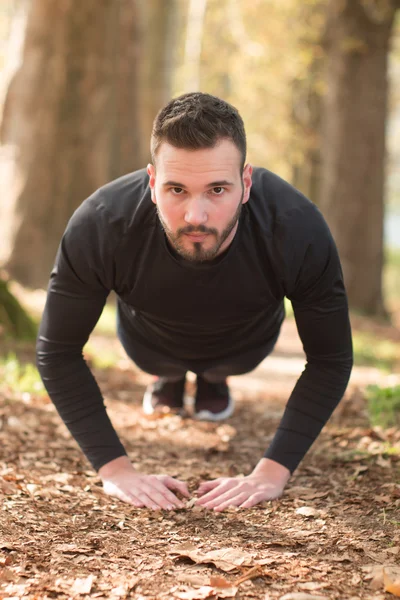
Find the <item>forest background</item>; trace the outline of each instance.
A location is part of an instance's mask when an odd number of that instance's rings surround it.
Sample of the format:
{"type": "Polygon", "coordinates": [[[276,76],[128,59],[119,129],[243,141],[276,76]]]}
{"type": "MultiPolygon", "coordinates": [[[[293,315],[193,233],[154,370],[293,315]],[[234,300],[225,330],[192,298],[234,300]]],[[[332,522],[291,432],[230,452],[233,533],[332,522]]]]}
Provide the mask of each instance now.
{"type": "MultiPolygon", "coordinates": [[[[0,534],[0,585],[8,585],[6,596],[17,597],[23,585],[32,598],[83,590],[115,588],[115,597],[154,598],[164,588],[167,598],[200,598],[196,591],[172,587],[180,579],[164,547],[165,528],[183,541],[197,542],[203,529],[216,548],[235,540],[236,547],[247,548],[249,531],[273,564],[269,599],[289,591],[329,590],[329,598],[386,598],[376,570],[363,571],[367,556],[379,567],[400,557],[400,416],[400,0],[79,0],[0,0],[0,442],[4,453],[0,461],[0,534]],[[349,388],[330,425],[304,463],[282,503],[244,517],[228,515],[223,523],[189,511],[168,522],[126,512],[99,495],[98,482],[54,410],[35,368],[34,343],[44,304],[49,276],[63,231],[74,210],[100,185],[148,163],[151,125],[158,110],[173,96],[195,90],[217,94],[237,107],[244,119],[248,138],[248,162],[270,169],[300,189],[322,210],[338,245],[351,309],[355,364],[349,388]],[[122,568],[133,560],[139,578],[134,581],[122,568]],[[376,592],[366,591],[373,573],[376,592]],[[119,573],[106,570],[111,557],[119,573]],[[129,544],[136,531],[140,532],[133,548],[129,544]],[[323,582],[314,580],[319,568],[323,582]],[[148,582],[140,584],[143,570],[148,582]]],[[[140,415],[140,404],[146,382],[116,345],[114,300],[112,296],[84,352],[106,398],[109,411],[135,464],[152,472],[163,463],[174,475],[177,469],[194,487],[199,478],[246,472],[275,429],[284,405],[304,363],[289,302],[281,344],[260,371],[232,384],[239,398],[238,411],[228,425],[207,427],[193,422],[145,422],[140,415]]],[[[261,576],[243,597],[266,598],[266,577],[261,576]]]]}

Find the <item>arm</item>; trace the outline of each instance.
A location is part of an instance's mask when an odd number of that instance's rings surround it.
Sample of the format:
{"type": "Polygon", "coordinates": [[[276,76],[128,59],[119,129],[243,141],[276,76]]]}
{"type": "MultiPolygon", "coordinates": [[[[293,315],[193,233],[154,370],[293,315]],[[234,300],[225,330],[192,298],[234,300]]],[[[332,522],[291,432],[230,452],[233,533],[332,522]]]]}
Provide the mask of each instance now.
{"type": "Polygon", "coordinates": [[[96,471],[105,463],[126,453],[108,417],[99,388],[82,355],[82,350],[99,318],[112,285],[113,259],[115,244],[105,227],[106,217],[101,208],[101,201],[94,195],[78,208],[68,224],[60,245],[50,279],[46,304],[41,322],[37,343],[37,365],[47,391],[62,419],[96,471]]]}
{"type": "Polygon", "coordinates": [[[307,364],[289,399],[282,419],[275,436],[265,455],[293,472],[316,439],[342,397],[348,384],[353,362],[352,341],[347,300],[343,279],[343,275],[336,246],[327,225],[319,212],[314,212],[312,219],[313,234],[307,246],[299,268],[291,270],[291,277],[287,277],[288,296],[292,301],[296,323],[307,359],[307,364]]]}
{"type": "Polygon", "coordinates": [[[201,484],[198,493],[202,496],[198,502],[205,507],[220,511],[232,505],[248,508],[262,501],[276,498],[281,495],[290,477],[321,431],[344,394],[350,376],[353,360],[351,331],[342,271],[336,247],[328,227],[320,212],[310,203],[302,225],[300,213],[296,213],[297,227],[288,227],[287,223],[277,228],[278,243],[280,258],[278,272],[282,274],[282,286],[293,305],[297,327],[307,358],[307,364],[288,401],[284,414],[271,444],[251,474],[244,478],[222,478],[201,484]]]}
{"type": "Polygon", "coordinates": [[[60,245],[50,280],[47,300],[39,332],[37,344],[37,365],[47,391],[63,421],[102,480],[105,493],[137,507],[161,508],[170,509],[184,506],[171,490],[177,490],[185,496],[189,496],[186,484],[166,475],[144,475],[136,472],[108,417],[100,390],[82,355],[82,349],[101,314],[109,291],[113,286],[115,244],[103,208],[94,195],[75,212],[68,225],[60,245]]]}

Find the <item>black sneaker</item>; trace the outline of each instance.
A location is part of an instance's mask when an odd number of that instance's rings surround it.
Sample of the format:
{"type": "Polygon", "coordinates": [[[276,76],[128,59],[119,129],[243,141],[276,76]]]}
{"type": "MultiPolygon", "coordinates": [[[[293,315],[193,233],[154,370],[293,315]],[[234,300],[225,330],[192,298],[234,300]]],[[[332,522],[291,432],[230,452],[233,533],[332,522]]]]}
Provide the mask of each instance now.
{"type": "Polygon", "coordinates": [[[226,380],[218,383],[211,383],[197,375],[197,390],[195,398],[194,418],[198,420],[217,421],[223,420],[228,418],[233,414],[234,408],[234,401],[230,394],[226,380]]]}
{"type": "Polygon", "coordinates": [[[177,381],[170,381],[164,377],[157,377],[155,381],[148,386],[143,398],[142,406],[144,414],[151,415],[157,412],[162,413],[182,414],[184,411],[184,401],[185,377],[177,381]]]}

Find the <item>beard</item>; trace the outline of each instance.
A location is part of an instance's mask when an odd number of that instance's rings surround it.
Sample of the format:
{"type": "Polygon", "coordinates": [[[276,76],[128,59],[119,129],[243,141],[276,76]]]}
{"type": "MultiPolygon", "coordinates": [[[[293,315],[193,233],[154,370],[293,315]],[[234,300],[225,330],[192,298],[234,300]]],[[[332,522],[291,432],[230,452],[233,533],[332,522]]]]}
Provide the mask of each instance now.
{"type": "Polygon", "coordinates": [[[243,206],[242,202],[244,194],[243,190],[239,204],[233,216],[221,233],[216,228],[208,228],[204,225],[194,226],[189,225],[174,232],[169,228],[162,216],[156,203],[157,213],[161,224],[166,234],[168,240],[175,251],[183,258],[193,263],[201,263],[213,260],[218,254],[223,244],[229,236],[239,221],[243,206]],[[215,237],[215,243],[208,249],[203,248],[203,242],[191,242],[194,249],[190,250],[183,245],[182,241],[183,235],[192,233],[204,233],[215,237]]]}

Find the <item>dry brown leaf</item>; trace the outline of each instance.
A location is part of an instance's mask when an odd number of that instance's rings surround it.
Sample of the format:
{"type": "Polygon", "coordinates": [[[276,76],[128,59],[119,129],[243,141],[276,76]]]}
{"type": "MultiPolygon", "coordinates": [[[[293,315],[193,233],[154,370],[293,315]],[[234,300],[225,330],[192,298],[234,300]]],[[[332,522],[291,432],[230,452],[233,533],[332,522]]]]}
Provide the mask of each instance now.
{"type": "Polygon", "coordinates": [[[93,548],[87,547],[80,547],[75,544],[59,544],[55,546],[56,550],[63,553],[72,553],[89,554],[93,553],[93,548]]]}
{"type": "Polygon", "coordinates": [[[301,507],[296,510],[296,514],[299,514],[306,517],[310,517],[317,518],[320,516],[320,512],[314,508],[312,507],[302,506],[304,507],[301,507]]]}
{"type": "Polygon", "coordinates": [[[396,596],[400,597],[400,567],[383,567],[383,578],[384,588],[386,592],[389,592],[396,596]]]}
{"type": "Polygon", "coordinates": [[[228,572],[242,566],[253,566],[254,562],[254,558],[253,555],[245,551],[235,548],[224,548],[207,552],[199,551],[195,546],[187,545],[170,550],[170,554],[178,554],[177,558],[187,557],[197,563],[211,563],[220,569],[228,572]]]}
{"type": "Polygon", "coordinates": [[[322,596],[304,593],[305,592],[293,592],[295,593],[290,593],[286,594],[279,599],[280,600],[327,600],[326,596],[322,596]]]}
{"type": "Polygon", "coordinates": [[[183,583],[186,583],[191,585],[200,587],[208,584],[208,577],[204,575],[197,573],[178,573],[176,576],[176,580],[183,583]]]}
{"type": "Polygon", "coordinates": [[[383,584],[383,569],[382,565],[377,565],[366,565],[362,567],[362,571],[365,573],[364,578],[367,580],[371,580],[370,586],[373,590],[377,590],[382,588],[383,584]]]}
{"type": "Polygon", "coordinates": [[[286,490],[285,494],[291,497],[298,498],[304,500],[309,500],[320,499],[325,497],[329,495],[329,492],[319,492],[312,488],[308,488],[303,486],[293,486],[286,490]]]}
{"type": "Polygon", "coordinates": [[[211,576],[210,581],[210,586],[216,588],[229,588],[233,585],[228,581],[222,577],[218,576],[211,576]]]}
{"type": "Polygon", "coordinates": [[[0,569],[0,581],[15,581],[19,578],[18,577],[12,570],[7,567],[3,567],[5,568],[0,569]]]}
{"type": "Polygon", "coordinates": [[[90,594],[94,579],[94,575],[89,575],[88,577],[84,578],[76,578],[72,587],[72,592],[79,594],[90,594]]]}
{"type": "Polygon", "coordinates": [[[392,501],[391,497],[387,495],[377,495],[373,497],[376,502],[382,502],[388,504],[390,504],[392,501]]]}
{"type": "Polygon", "coordinates": [[[238,587],[233,586],[229,588],[213,588],[215,594],[218,599],[231,598],[235,598],[237,594],[238,590],[238,587]]]}
{"type": "Polygon", "coordinates": [[[299,583],[298,586],[301,589],[307,591],[314,591],[322,589],[329,586],[330,584],[319,582],[307,582],[303,583],[299,583]]]}
{"type": "Polygon", "coordinates": [[[182,600],[204,600],[211,597],[215,597],[214,589],[209,586],[203,586],[197,590],[189,589],[182,591],[177,591],[173,592],[173,597],[182,600]]]}

